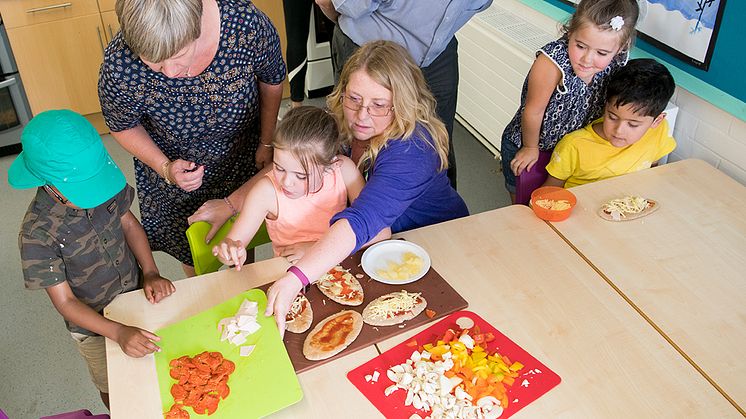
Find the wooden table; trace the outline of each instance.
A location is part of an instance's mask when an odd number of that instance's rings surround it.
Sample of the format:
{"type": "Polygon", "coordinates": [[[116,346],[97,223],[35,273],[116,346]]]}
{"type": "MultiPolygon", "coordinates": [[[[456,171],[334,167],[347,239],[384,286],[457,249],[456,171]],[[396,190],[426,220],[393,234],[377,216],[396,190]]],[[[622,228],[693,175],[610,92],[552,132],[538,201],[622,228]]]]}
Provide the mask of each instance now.
{"type": "MultiPolygon", "coordinates": [[[[423,246],[430,254],[434,266],[470,304],[468,309],[477,313],[561,376],[563,382],[513,417],[739,417],[738,412],[626,302],[582,259],[526,207],[512,206],[443,224],[404,233],[404,237],[423,246]]],[[[403,341],[406,337],[400,336],[378,344],[382,351],[403,341]]],[[[413,335],[421,330],[415,330],[405,336],[413,335]]]]}
{"type": "MultiPolygon", "coordinates": [[[[156,305],[148,304],[141,291],[134,291],[117,297],[105,310],[105,316],[123,323],[153,331],[201,312],[232,297],[241,292],[275,280],[284,273],[288,265],[284,259],[277,258],[245,266],[241,272],[223,271],[175,282],[176,293],[156,305]]],[[[304,400],[272,416],[277,418],[320,417],[347,417],[352,410],[364,417],[376,417],[379,413],[356,388],[348,381],[343,373],[378,355],[376,348],[371,346],[325,366],[317,368],[299,376],[304,395],[304,400]],[[329,403],[329,396],[334,396],[335,403],[329,403]]],[[[112,419],[151,418],[162,418],[161,402],[155,367],[155,359],[152,355],[138,359],[127,357],[116,343],[106,339],[109,380],[111,415],[112,419]]]]}
{"type": "Polygon", "coordinates": [[[626,299],[697,369],[743,413],[746,404],[746,265],[746,188],[701,160],[687,160],[571,189],[579,201],[569,220],[552,224],[609,282],[626,299]],[[595,213],[606,200],[631,194],[657,200],[661,205],[657,212],[637,220],[617,223],[605,221],[595,213]]]}
{"type": "MultiPolygon", "coordinates": [[[[404,237],[425,247],[431,255],[434,267],[471,303],[469,309],[480,315],[560,375],[563,381],[560,385],[518,413],[515,417],[739,417],[738,412],[697,371],[546,224],[538,220],[528,208],[515,206],[405,233],[404,237]]],[[[138,291],[118,297],[106,310],[107,317],[152,330],[195,314],[241,291],[276,279],[287,265],[279,258],[247,266],[242,272],[226,271],[176,282],[178,292],[157,306],[150,306],[138,291]]],[[[371,347],[299,375],[305,395],[302,401],[279,413],[278,417],[368,418],[382,416],[345,378],[346,372],[377,355],[376,347],[371,347]]],[[[126,357],[114,343],[107,341],[112,413],[113,418],[160,418],[160,404],[153,358],[135,359],[126,357]]],[[[404,340],[406,334],[378,344],[384,350],[404,340]]]]}

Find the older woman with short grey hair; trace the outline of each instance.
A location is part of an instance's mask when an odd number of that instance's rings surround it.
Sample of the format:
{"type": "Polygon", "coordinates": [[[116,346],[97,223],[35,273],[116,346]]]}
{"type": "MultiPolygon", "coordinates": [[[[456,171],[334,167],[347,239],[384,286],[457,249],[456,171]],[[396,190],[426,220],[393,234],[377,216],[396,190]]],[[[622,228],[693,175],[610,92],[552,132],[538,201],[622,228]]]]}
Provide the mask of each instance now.
{"type": "Polygon", "coordinates": [[[285,69],[277,32],[267,17],[248,0],[116,0],[116,10],[122,29],[107,47],[99,78],[99,95],[104,117],[113,137],[134,156],[136,179],[142,222],[153,250],[165,251],[181,261],[187,274],[193,275],[192,260],[185,234],[187,218],[206,202],[224,206],[219,210],[233,212],[239,202],[230,195],[259,169],[272,163],[271,142],[281,99],[285,69]]]}

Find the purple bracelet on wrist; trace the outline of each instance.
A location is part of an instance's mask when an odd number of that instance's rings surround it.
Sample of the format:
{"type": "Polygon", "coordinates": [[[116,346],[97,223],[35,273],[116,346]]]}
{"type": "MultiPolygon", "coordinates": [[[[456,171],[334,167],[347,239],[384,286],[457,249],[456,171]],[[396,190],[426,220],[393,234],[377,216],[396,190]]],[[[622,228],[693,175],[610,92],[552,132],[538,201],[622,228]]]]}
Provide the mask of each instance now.
{"type": "Polygon", "coordinates": [[[300,281],[303,287],[301,292],[305,293],[310,285],[310,282],[306,275],[296,266],[295,265],[291,265],[287,270],[287,272],[293,273],[300,281]]]}

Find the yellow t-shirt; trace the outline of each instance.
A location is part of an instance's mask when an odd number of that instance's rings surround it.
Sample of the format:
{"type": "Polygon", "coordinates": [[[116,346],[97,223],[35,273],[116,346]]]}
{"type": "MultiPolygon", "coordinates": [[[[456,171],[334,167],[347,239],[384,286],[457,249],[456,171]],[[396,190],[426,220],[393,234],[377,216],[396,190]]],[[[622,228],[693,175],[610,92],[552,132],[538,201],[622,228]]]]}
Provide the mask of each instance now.
{"type": "Polygon", "coordinates": [[[669,128],[665,119],[656,127],[648,130],[639,141],[629,146],[621,148],[616,147],[601,137],[593,130],[592,125],[603,121],[602,117],[587,126],[565,135],[556,146],[546,170],[553,177],[565,180],[565,188],[572,187],[649,168],[654,163],[675,149],[677,143],[668,133],[669,128]]]}

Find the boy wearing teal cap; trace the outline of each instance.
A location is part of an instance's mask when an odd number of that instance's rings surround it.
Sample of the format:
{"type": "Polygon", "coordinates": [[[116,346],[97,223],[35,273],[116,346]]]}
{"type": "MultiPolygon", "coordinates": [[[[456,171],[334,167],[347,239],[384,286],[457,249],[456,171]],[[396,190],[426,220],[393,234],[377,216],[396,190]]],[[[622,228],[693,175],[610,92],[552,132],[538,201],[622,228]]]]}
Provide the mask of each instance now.
{"type": "Polygon", "coordinates": [[[18,189],[37,187],[37,192],[25,215],[19,235],[19,243],[26,289],[45,289],[55,307],[64,318],[80,353],[87,362],[92,379],[108,408],[105,336],[116,342],[128,356],[141,357],[160,349],[155,343],[159,338],[151,332],[112,321],[102,317],[102,310],[119,294],[142,287],[148,300],[155,304],[175,291],[174,285],[159,274],[142,226],[129,209],[134,197],[134,191],[108,153],[94,127],[78,114],[67,109],[42,112],[31,120],[22,133],[21,140],[23,150],[9,168],[9,184],[18,189]]]}

